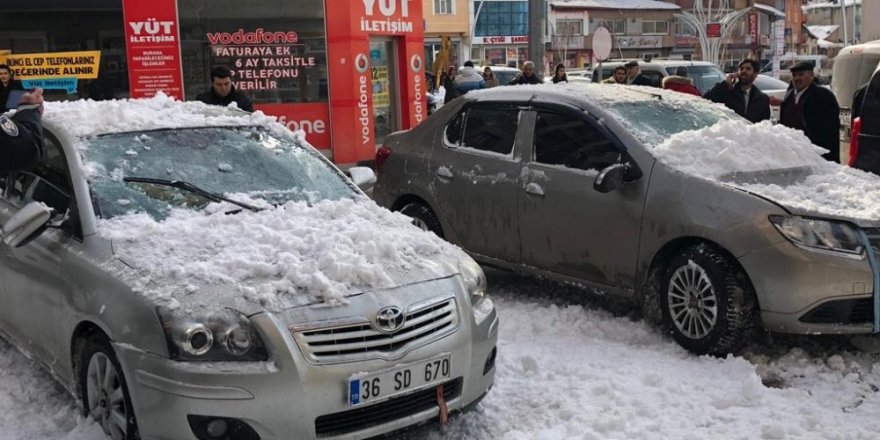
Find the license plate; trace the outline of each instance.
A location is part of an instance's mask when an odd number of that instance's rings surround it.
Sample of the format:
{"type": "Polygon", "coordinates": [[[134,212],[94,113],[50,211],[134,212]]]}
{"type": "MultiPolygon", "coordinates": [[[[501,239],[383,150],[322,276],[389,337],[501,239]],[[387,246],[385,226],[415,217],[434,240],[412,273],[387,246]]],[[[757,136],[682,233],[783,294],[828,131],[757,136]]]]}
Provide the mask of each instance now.
{"type": "Polygon", "coordinates": [[[451,368],[450,353],[435,358],[375,373],[363,375],[359,377],[350,379],[348,383],[349,405],[351,407],[382,400],[427,386],[442,383],[451,378],[451,368]]]}

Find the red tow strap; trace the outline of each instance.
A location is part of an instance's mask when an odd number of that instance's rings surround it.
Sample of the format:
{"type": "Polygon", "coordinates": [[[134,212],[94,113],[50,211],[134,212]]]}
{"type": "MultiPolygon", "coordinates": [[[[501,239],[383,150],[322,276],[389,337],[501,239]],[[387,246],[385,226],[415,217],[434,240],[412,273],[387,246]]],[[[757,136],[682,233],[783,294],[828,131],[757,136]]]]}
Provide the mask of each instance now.
{"type": "Polygon", "coordinates": [[[436,395],[437,401],[439,408],[439,412],[440,422],[442,426],[445,426],[448,420],[448,408],[444,396],[444,389],[442,384],[437,386],[436,391],[436,395]]]}

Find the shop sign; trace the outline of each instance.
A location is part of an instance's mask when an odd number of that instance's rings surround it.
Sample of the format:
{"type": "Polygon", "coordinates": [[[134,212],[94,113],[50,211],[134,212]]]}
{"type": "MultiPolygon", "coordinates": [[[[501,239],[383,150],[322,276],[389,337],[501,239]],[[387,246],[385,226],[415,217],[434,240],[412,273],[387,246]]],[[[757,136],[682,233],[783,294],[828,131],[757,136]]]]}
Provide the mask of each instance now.
{"type": "Polygon", "coordinates": [[[46,89],[56,89],[65,90],[71,94],[77,92],[78,79],[94,79],[98,78],[101,55],[101,51],[83,51],[81,52],[66,52],[0,55],[0,64],[7,64],[14,73],[16,78],[21,80],[24,87],[28,89],[39,87],[46,89]]]}
{"type": "Polygon", "coordinates": [[[176,0],[155,0],[148,2],[140,0],[123,0],[123,11],[131,98],[142,98],[154,96],[159,91],[180,100],[184,98],[176,0]]]}
{"type": "Polygon", "coordinates": [[[721,23],[706,23],[706,36],[709,38],[721,38],[721,23]]]}
{"type": "Polygon", "coordinates": [[[680,47],[683,46],[693,46],[697,45],[699,41],[697,37],[692,35],[677,35],[675,39],[675,45],[680,47]]]}
{"type": "Polygon", "coordinates": [[[234,86],[238,91],[279,90],[282,79],[289,81],[300,77],[302,69],[312,68],[316,66],[316,58],[304,55],[305,46],[299,43],[298,33],[291,31],[269,32],[260,27],[252,32],[240,29],[234,32],[225,32],[207,33],[206,37],[210,45],[213,58],[213,65],[224,65],[231,68],[234,86]]]}
{"type": "Polygon", "coordinates": [[[364,10],[359,22],[359,30],[366,33],[375,34],[393,35],[410,34],[416,31],[416,22],[410,14],[412,0],[362,0],[364,10]]]}
{"type": "Polygon", "coordinates": [[[473,44],[493,45],[516,44],[528,44],[528,36],[488,36],[484,37],[473,37],[473,44]]]}
{"type": "Polygon", "coordinates": [[[372,79],[373,103],[374,108],[388,108],[390,105],[390,88],[388,66],[377,66],[371,68],[372,79]]]}
{"type": "Polygon", "coordinates": [[[331,145],[330,128],[330,112],[328,103],[304,103],[300,104],[286,103],[278,104],[254,104],[255,110],[260,110],[266,114],[278,117],[278,122],[295,131],[300,130],[304,132],[307,141],[318,149],[329,149],[331,145]]]}
{"type": "Polygon", "coordinates": [[[662,46],[662,36],[629,36],[627,37],[616,37],[615,39],[616,47],[623,49],[661,48],[662,46]]]}
{"type": "Polygon", "coordinates": [[[750,12],[748,15],[748,21],[750,41],[753,44],[757,44],[759,40],[758,33],[758,29],[759,25],[758,20],[758,14],[755,12],[750,12]]]}

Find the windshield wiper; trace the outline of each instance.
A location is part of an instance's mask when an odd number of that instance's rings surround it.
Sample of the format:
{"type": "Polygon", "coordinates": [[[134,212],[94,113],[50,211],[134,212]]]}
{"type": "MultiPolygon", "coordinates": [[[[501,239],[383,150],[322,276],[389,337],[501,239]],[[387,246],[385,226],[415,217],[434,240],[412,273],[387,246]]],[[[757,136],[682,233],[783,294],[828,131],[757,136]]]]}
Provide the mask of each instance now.
{"type": "Polygon", "coordinates": [[[197,186],[185,181],[171,180],[153,178],[139,177],[123,177],[124,182],[152,184],[173,187],[197,194],[205,198],[215,202],[219,202],[224,201],[254,212],[262,211],[262,209],[246,203],[237,201],[205,190],[197,186]]]}

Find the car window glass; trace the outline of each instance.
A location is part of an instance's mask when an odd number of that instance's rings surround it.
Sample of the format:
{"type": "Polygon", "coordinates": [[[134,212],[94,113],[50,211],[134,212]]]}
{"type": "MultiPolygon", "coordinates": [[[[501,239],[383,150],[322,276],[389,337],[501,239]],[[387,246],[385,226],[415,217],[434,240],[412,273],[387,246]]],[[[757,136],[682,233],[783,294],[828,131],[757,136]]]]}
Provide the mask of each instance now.
{"type": "Polygon", "coordinates": [[[467,111],[464,134],[462,143],[464,147],[506,155],[512,153],[519,117],[519,109],[512,106],[474,106],[467,111]]]}
{"type": "Polygon", "coordinates": [[[446,127],[444,134],[446,141],[448,145],[457,147],[461,145],[462,128],[464,123],[465,111],[460,111],[446,127]]]}
{"type": "Polygon", "coordinates": [[[68,214],[71,204],[72,193],[69,169],[65,156],[57,139],[47,132],[44,141],[43,160],[33,171],[13,173],[9,178],[5,190],[5,196],[14,206],[21,207],[33,201],[42,202],[55,210],[55,217],[62,217],[68,214]]]}
{"type": "Polygon", "coordinates": [[[534,153],[534,161],[550,165],[560,165],[571,168],[583,170],[600,170],[620,161],[620,153],[612,141],[593,125],[582,119],[557,113],[540,111],[537,116],[535,132],[534,153]]]}
{"type": "Polygon", "coordinates": [[[656,71],[641,71],[651,82],[654,87],[660,87],[662,80],[663,76],[660,72],[656,71]]]}

